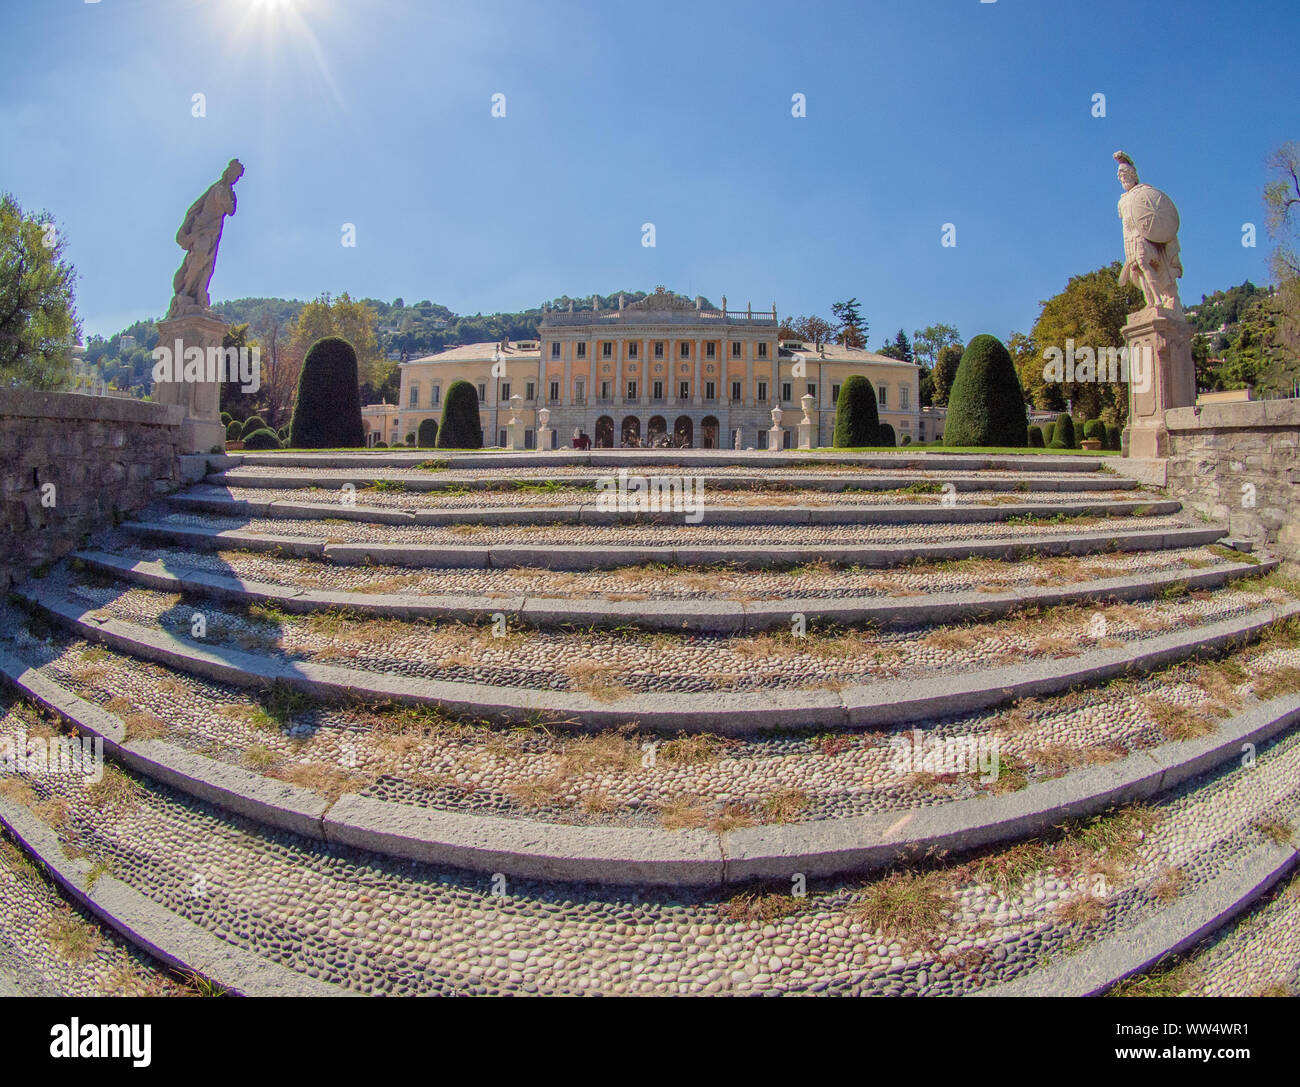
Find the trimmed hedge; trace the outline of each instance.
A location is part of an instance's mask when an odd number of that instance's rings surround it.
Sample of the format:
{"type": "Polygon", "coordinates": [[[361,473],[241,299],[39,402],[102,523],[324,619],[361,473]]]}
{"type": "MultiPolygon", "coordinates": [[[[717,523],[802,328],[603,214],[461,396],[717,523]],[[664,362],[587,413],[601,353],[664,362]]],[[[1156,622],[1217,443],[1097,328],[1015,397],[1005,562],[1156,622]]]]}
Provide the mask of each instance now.
{"type": "Polygon", "coordinates": [[[365,432],[362,422],[357,359],[352,345],[340,337],[330,336],[317,341],[308,351],[300,375],[290,427],[290,445],[296,448],[360,448],[365,446],[365,432]]]}
{"type": "Polygon", "coordinates": [[[243,421],[241,433],[244,437],[249,436],[258,430],[264,429],[268,429],[266,422],[259,415],[254,415],[243,421]]]}
{"type": "Polygon", "coordinates": [[[1109,450],[1116,451],[1120,451],[1122,447],[1122,428],[1115,424],[1106,424],[1105,429],[1105,447],[1109,450]]]}
{"type": "Polygon", "coordinates": [[[1057,419],[1053,429],[1053,436],[1049,447],[1059,449],[1072,449],[1076,447],[1074,423],[1070,415],[1063,412],[1057,419]]]}
{"type": "Polygon", "coordinates": [[[904,434],[900,440],[899,445],[902,446],[908,446],[912,444],[912,439],[910,434],[904,434]]]}
{"type": "Polygon", "coordinates": [[[1041,427],[1037,425],[1030,425],[1027,430],[1027,443],[1029,448],[1045,448],[1045,442],[1043,432],[1041,427]]]}
{"type": "Polygon", "coordinates": [[[1021,385],[1010,355],[1005,346],[994,336],[983,334],[972,339],[962,356],[950,395],[943,443],[948,447],[986,446],[1022,448],[1026,445],[1028,419],[1021,385]]]}
{"type": "Polygon", "coordinates": [[[268,428],[264,427],[250,433],[243,438],[245,449],[262,449],[272,450],[282,448],[282,444],[275,432],[268,428]]]}
{"type": "Polygon", "coordinates": [[[226,437],[227,441],[238,441],[242,438],[243,427],[241,422],[232,420],[226,427],[226,437]]]}
{"type": "Polygon", "coordinates": [[[888,447],[896,447],[896,434],[894,428],[889,424],[885,423],[878,426],[876,445],[888,447]]]}
{"type": "Polygon", "coordinates": [[[436,448],[482,449],[483,438],[479,415],[479,404],[477,391],[474,385],[464,380],[455,380],[447,390],[444,400],[442,417],[436,437],[436,448]]]}
{"type": "Polygon", "coordinates": [[[421,448],[435,448],[439,426],[434,419],[425,419],[419,424],[415,443],[421,448]]]}
{"type": "Polygon", "coordinates": [[[1094,419],[1085,423],[1083,429],[1083,438],[1086,440],[1095,440],[1101,442],[1104,449],[1106,446],[1106,428],[1104,423],[1098,419],[1094,419]]]}
{"type": "Polygon", "coordinates": [[[222,411],[220,414],[221,423],[228,428],[234,420],[230,413],[222,411]]]}
{"type": "Polygon", "coordinates": [[[842,384],[836,404],[836,412],[833,436],[833,447],[859,447],[877,444],[881,428],[875,391],[870,381],[861,375],[851,375],[842,384]]]}

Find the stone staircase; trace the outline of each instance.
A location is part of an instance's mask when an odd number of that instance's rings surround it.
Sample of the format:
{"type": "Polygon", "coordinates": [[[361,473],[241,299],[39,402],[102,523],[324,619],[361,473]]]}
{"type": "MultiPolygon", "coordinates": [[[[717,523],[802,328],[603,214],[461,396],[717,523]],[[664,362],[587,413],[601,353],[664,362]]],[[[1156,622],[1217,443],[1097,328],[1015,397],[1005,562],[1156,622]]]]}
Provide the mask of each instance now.
{"type": "Polygon", "coordinates": [[[1127,991],[1253,992],[1294,986],[1298,953],[1267,917],[1290,918],[1300,773],[1300,598],[1272,558],[1222,547],[1223,531],[1088,457],[598,452],[448,455],[386,451],[368,454],[251,454],[211,459],[208,477],[94,539],[4,605],[0,737],[101,736],[109,761],[101,782],[53,772],[0,775],[0,983],[73,992],[218,987],[245,993],[1036,993],[1127,991]],[[700,508],[611,509],[603,496],[620,474],[700,480],[700,508]],[[32,896],[65,927],[95,917],[85,969],[54,968],[32,896]]]}

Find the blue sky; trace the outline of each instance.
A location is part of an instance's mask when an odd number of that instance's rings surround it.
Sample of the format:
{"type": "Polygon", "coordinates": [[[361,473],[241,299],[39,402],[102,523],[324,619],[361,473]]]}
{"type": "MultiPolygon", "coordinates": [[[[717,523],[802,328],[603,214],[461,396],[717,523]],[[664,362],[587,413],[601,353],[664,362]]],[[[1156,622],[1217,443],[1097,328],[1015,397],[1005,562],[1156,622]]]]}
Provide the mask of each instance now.
{"type": "Polygon", "coordinates": [[[668,287],[793,314],[829,311],[831,302],[856,294],[871,327],[870,341],[944,320],[967,336],[1029,329],[1042,299],[1121,253],[1113,150],[1129,151],[1144,180],[1171,193],[1183,216],[1184,302],[1249,278],[1268,281],[1261,195],[1269,152],[1300,133],[1300,7],[1292,0],[902,0],[837,3],[526,0],[2,0],[9,44],[0,74],[0,181],[28,210],[49,209],[68,238],[87,335],[165,312],[181,253],[173,237],[187,207],[235,156],[246,166],[211,285],[214,299],[259,295],[308,298],[323,292],[441,302],[462,313],[523,309],[560,294],[668,287]],[[1243,222],[1259,226],[1258,248],[1242,248],[1243,222]],[[940,246],[942,224],[956,225],[957,247],[940,246]],[[357,247],[341,245],[343,223],[356,224],[357,247]],[[791,116],[793,94],[806,95],[807,117],[791,116]],[[1106,94],[1106,118],[1092,117],[1093,94],[1106,94]],[[656,247],[641,245],[644,222],[656,224],[656,247]],[[206,117],[192,117],[193,94],[206,95],[206,117]],[[493,94],[505,94],[506,117],[491,116],[493,94]]]}

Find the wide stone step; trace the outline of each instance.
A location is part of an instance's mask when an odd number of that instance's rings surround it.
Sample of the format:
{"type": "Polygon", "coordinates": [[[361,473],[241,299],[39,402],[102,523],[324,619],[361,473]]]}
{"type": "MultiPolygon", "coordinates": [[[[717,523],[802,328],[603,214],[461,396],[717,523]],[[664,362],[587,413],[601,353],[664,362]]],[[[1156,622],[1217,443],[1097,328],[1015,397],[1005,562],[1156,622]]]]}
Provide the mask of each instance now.
{"type": "MultiPolygon", "coordinates": [[[[1082,555],[1103,551],[1167,550],[1212,544],[1224,536],[1223,526],[1164,525],[1145,530],[1120,523],[1101,531],[1079,529],[1049,533],[1018,527],[999,538],[964,538],[931,543],[891,542],[851,544],[791,544],[774,538],[765,544],[747,543],[640,546],[615,542],[576,544],[551,543],[534,545],[485,542],[481,545],[388,543],[383,535],[346,542],[331,542],[331,537],[316,535],[310,522],[287,523],[280,532],[168,520],[125,522],[120,528],[139,537],[205,549],[242,549],[287,554],[355,565],[370,563],[414,567],[542,568],[560,570],[608,569],[643,564],[682,566],[728,565],[750,569],[801,565],[820,562],[871,567],[896,567],[912,563],[973,558],[1014,559],[1032,555],[1082,555]]],[[[602,531],[594,525],[587,532],[602,531]]]]}
{"type": "MultiPolygon", "coordinates": [[[[117,909],[145,908],[165,936],[178,932],[203,943],[196,960],[215,944],[234,958],[235,989],[261,970],[268,991],[293,991],[293,978],[314,991],[393,992],[712,993],[829,992],[850,995],[972,993],[1033,976],[1068,954],[1091,978],[1117,936],[1143,934],[1150,955],[1164,951],[1151,939],[1168,930],[1175,941],[1194,919],[1225,909],[1223,872],[1255,873],[1265,839],[1262,817],[1293,818],[1300,809],[1300,746],[1291,736],[1261,750],[1257,766],[1246,770],[1234,759],[1144,808],[1127,808],[1047,839],[861,883],[810,883],[806,899],[790,896],[790,872],[777,884],[729,899],[705,892],[589,887],[474,875],[418,862],[399,866],[370,853],[248,823],[145,778],[113,771],[99,788],[66,774],[32,774],[28,798],[0,797],[0,820],[46,864],[80,853],[85,864],[67,876],[67,891],[86,881],[110,925],[117,909]],[[887,907],[901,886],[926,917],[912,929],[887,907]],[[57,829],[40,817],[58,808],[57,829]]],[[[137,915],[121,919],[122,930],[150,939],[137,915]]],[[[183,958],[188,952],[159,942],[157,952],[183,958]]],[[[1238,904],[1257,891],[1243,885],[1238,904]]]]}
{"type": "Polygon", "coordinates": [[[243,687],[281,682],[307,693],[333,696],[350,691],[375,700],[436,704],[450,713],[494,720],[566,722],[607,729],[634,721],[649,729],[733,732],[791,728],[869,728],[903,724],[947,713],[975,711],[1019,698],[1053,693],[1077,685],[1150,670],[1202,651],[1212,651],[1254,637],[1273,623],[1300,613],[1300,604],[1289,603],[1256,607],[1217,622],[1191,623],[1174,632],[1117,643],[1115,648],[1090,647],[1072,657],[1019,659],[1010,664],[933,677],[925,673],[867,683],[840,681],[807,687],[760,686],[752,690],[713,689],[697,691],[658,687],[636,692],[614,683],[582,689],[545,689],[439,678],[439,668],[430,673],[346,667],[277,653],[255,652],[179,639],[163,629],[109,617],[99,608],[86,606],[46,588],[26,586],[20,595],[81,636],[131,654],[243,687]]]}
{"type": "Polygon", "coordinates": [[[1101,471],[1103,459],[1092,455],[1020,454],[946,454],[942,452],[837,453],[832,450],[803,451],[653,450],[537,451],[463,453],[429,449],[406,452],[387,450],[348,452],[238,452],[210,460],[223,466],[361,468],[388,467],[415,467],[431,461],[449,468],[505,469],[575,467],[612,468],[641,466],[748,467],[768,471],[773,468],[848,467],[929,471],[1002,470],[1025,472],[1067,472],[1085,474],[1101,471]]]}
{"type": "Polygon", "coordinates": [[[1264,575],[1278,567],[1275,559],[1252,563],[1226,561],[1206,569],[1175,568],[1167,571],[1091,580],[1061,586],[1030,586],[1011,591],[937,592],[895,601],[842,600],[796,595],[765,601],[667,599],[623,599],[515,595],[381,593],[319,590],[252,580],[231,574],[215,573],[171,562],[164,563],[93,551],[79,551],[74,556],[94,571],[163,592],[179,592],[240,604],[272,603],[288,612],[305,614],[335,608],[367,615],[404,619],[437,619],[489,624],[502,614],[510,623],[543,628],[564,626],[647,629],[670,632],[737,633],[790,628],[792,615],[802,614],[809,625],[871,626],[886,630],[993,618],[1031,607],[1046,608],[1069,604],[1142,600],[1176,588],[1195,590],[1218,588],[1237,578],[1264,575]]]}
{"type": "MultiPolygon", "coordinates": [[[[215,494],[182,493],[168,497],[168,503],[177,509],[231,516],[249,515],[297,520],[343,519],[362,522],[410,525],[607,525],[616,524],[805,525],[835,525],[972,524],[1001,522],[1046,516],[1044,503],[932,505],[721,505],[699,499],[631,501],[621,508],[613,502],[607,507],[596,501],[571,505],[507,507],[429,508],[399,509],[360,503],[225,497],[215,494]]],[[[1064,499],[1050,503],[1050,517],[1101,517],[1108,518],[1169,516],[1183,509],[1179,501],[1156,499],[1145,501],[1068,501],[1064,499]]]]}

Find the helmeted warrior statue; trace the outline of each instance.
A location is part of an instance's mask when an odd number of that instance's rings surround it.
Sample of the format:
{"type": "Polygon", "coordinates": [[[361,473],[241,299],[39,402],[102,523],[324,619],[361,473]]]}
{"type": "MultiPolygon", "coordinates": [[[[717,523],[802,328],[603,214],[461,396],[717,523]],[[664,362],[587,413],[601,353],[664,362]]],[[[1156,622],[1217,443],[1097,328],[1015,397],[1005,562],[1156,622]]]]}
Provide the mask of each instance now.
{"type": "Polygon", "coordinates": [[[1119,164],[1118,177],[1125,191],[1118,203],[1119,216],[1123,224],[1124,244],[1124,264],[1118,280],[1121,285],[1133,283],[1142,289],[1148,308],[1166,310],[1181,318],[1182,310],[1176,280],[1183,275],[1177,235],[1180,225],[1177,208],[1166,193],[1140,182],[1135,166],[1129,155],[1118,150],[1113,156],[1119,164]]]}
{"type": "Polygon", "coordinates": [[[245,172],[238,159],[232,159],[218,182],[214,183],[190,208],[176,236],[176,242],[188,252],[174,278],[174,296],[167,317],[173,318],[189,314],[205,314],[210,312],[209,284],[214,272],[216,256],[225,217],[235,214],[236,200],[233,186],[245,172]]]}

